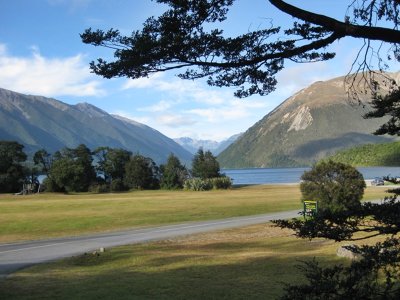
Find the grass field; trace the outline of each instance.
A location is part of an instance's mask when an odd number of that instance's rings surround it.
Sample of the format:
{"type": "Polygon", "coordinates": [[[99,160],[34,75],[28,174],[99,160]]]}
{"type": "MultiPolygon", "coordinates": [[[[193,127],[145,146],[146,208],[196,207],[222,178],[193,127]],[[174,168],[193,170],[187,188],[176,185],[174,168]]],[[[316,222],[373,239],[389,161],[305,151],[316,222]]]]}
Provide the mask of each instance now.
{"type": "MultiPolygon", "coordinates": [[[[218,191],[199,192],[185,191],[137,191],[128,193],[110,194],[76,194],[72,195],[56,194],[45,194],[25,196],[5,195],[0,195],[0,242],[6,242],[76,235],[87,233],[102,232],[128,228],[149,226],[191,221],[207,220],[266,213],[301,208],[300,201],[301,196],[298,185],[257,185],[218,191]]],[[[384,196],[385,189],[381,187],[367,187],[364,199],[378,199],[384,196]]]]}
{"type": "MultiPolygon", "coordinates": [[[[334,255],[339,243],[317,239],[312,241],[296,239],[290,231],[278,229],[268,224],[195,235],[163,241],[111,248],[98,256],[89,253],[55,262],[38,265],[20,271],[0,280],[0,299],[274,299],[283,293],[283,283],[300,282],[302,278],[297,266],[300,260],[307,260],[316,257],[323,265],[347,261],[334,255]]],[[[300,191],[298,185],[282,186],[249,186],[226,191],[194,192],[178,191],[144,191],[119,194],[91,194],[68,195],[46,194],[23,197],[0,195],[0,232],[3,241],[7,241],[86,233],[131,227],[220,218],[263,213],[299,208],[300,191]]],[[[383,198],[385,189],[381,187],[368,187],[365,196],[367,200],[383,198]]]]}
{"type": "Polygon", "coordinates": [[[338,245],[331,241],[317,240],[311,242],[294,238],[290,231],[278,229],[267,224],[254,226],[211,233],[194,235],[165,241],[111,248],[99,256],[91,254],[83,255],[32,267],[18,272],[6,279],[0,280],[0,292],[2,291],[4,299],[274,299],[282,293],[284,282],[299,282],[302,276],[296,266],[300,260],[307,260],[315,257],[324,264],[329,264],[346,261],[334,255],[338,245]]]}

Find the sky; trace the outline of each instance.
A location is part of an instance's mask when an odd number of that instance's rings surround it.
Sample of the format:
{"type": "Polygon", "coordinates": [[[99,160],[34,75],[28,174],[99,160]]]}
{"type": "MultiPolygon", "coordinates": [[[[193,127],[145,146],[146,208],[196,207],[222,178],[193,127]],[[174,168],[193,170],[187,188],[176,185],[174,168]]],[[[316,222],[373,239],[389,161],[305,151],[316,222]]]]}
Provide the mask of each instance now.
{"type": "MultiPolygon", "coordinates": [[[[108,58],[112,57],[112,50],[83,44],[79,35],[87,28],[107,30],[111,28],[119,29],[121,33],[129,35],[133,30],[138,30],[148,17],[160,15],[166,7],[150,0],[0,0],[0,87],[20,93],[50,97],[72,105],[85,102],[95,105],[109,113],[121,115],[150,126],[171,138],[188,136],[197,139],[223,140],[235,134],[245,131],[262,118],[292,94],[318,80],[325,80],[347,74],[362,41],[344,39],[332,45],[331,50],[336,51],[337,55],[333,61],[308,64],[289,64],[277,77],[279,84],[274,92],[266,96],[254,96],[244,99],[238,99],[233,96],[235,88],[221,88],[209,87],[204,80],[188,81],[177,78],[175,73],[160,73],[150,77],[134,80],[123,78],[105,79],[90,72],[89,63],[99,57],[108,58]]],[[[265,0],[237,0],[230,11],[223,28],[226,35],[233,35],[268,26],[272,23],[283,27],[291,25],[292,18],[278,11],[265,0]]],[[[290,0],[288,2],[319,13],[326,13],[340,20],[344,18],[348,1],[290,0]]]]}

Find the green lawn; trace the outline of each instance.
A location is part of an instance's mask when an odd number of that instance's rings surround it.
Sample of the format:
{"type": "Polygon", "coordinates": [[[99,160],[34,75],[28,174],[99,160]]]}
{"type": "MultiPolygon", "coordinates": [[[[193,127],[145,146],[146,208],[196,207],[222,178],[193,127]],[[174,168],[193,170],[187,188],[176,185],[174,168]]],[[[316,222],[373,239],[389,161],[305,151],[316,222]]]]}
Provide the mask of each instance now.
{"type": "MultiPolygon", "coordinates": [[[[101,232],[136,227],[140,227],[175,223],[180,222],[205,220],[266,213],[301,208],[299,185],[258,185],[236,188],[230,190],[201,192],[185,191],[137,191],[128,193],[106,194],[76,194],[72,195],[56,194],[45,194],[25,196],[5,195],[0,195],[0,242],[7,242],[24,240],[77,235],[86,233],[101,232]]],[[[379,187],[369,187],[366,191],[365,199],[371,199],[382,198],[385,190],[379,187]]]]}

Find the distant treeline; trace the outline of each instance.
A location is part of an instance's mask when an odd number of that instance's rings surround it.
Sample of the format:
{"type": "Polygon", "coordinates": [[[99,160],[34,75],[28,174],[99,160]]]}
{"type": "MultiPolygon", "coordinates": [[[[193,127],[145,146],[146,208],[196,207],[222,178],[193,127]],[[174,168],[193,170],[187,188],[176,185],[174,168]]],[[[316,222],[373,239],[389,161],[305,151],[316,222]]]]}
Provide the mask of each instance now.
{"type": "Polygon", "coordinates": [[[0,141],[0,192],[20,192],[24,184],[39,186],[38,175],[46,175],[41,188],[47,191],[54,192],[106,192],[125,191],[135,189],[180,189],[184,188],[196,190],[203,190],[215,188],[229,188],[232,180],[220,174],[220,167],[216,159],[210,151],[199,149],[193,159],[191,170],[184,166],[174,154],[170,154],[166,163],[158,166],[151,158],[119,148],[99,147],[91,151],[84,143],[74,148],[64,148],[51,154],[44,149],[37,151],[33,157],[33,163],[26,163],[27,156],[23,150],[24,146],[14,141],[0,141]]]}
{"type": "Polygon", "coordinates": [[[393,143],[375,144],[369,144],[358,146],[345,150],[340,151],[335,154],[328,159],[335,161],[350,164],[354,166],[400,166],[400,142],[391,142],[393,143]]]}

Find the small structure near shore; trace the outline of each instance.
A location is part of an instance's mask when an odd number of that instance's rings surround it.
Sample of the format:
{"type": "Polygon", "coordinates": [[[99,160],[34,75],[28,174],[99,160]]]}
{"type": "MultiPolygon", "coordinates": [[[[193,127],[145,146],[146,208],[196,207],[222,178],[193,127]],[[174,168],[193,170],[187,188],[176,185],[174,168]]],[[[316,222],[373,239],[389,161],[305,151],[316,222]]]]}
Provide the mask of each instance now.
{"type": "Polygon", "coordinates": [[[23,184],[23,187],[21,192],[14,194],[17,195],[26,195],[36,193],[40,193],[40,191],[41,185],[36,183],[27,183],[23,184]]]}

